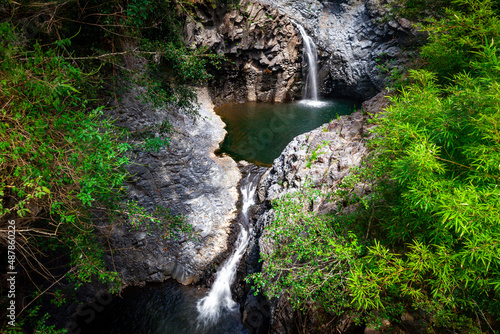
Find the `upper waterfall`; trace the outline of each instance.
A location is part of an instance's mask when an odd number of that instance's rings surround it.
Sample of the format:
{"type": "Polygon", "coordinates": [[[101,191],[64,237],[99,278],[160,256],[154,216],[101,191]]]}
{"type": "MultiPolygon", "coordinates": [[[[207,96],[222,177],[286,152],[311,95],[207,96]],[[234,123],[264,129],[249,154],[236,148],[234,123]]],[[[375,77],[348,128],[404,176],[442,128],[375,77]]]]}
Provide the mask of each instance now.
{"type": "Polygon", "coordinates": [[[317,60],[317,51],[316,46],[314,42],[311,37],[307,34],[304,28],[299,23],[295,23],[299,30],[303,40],[303,55],[307,62],[308,66],[308,74],[307,72],[304,94],[303,96],[305,100],[319,101],[318,94],[317,60]]]}

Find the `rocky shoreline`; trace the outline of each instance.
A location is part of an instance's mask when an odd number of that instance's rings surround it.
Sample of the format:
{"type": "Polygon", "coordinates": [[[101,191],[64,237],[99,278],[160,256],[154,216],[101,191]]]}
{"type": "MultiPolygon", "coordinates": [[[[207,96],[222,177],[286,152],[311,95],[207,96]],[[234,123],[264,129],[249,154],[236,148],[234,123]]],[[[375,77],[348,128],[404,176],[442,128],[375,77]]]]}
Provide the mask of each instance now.
{"type": "MultiPolygon", "coordinates": [[[[360,165],[368,150],[365,143],[371,136],[370,130],[373,126],[368,120],[388,106],[387,92],[383,91],[364,103],[361,110],[327,123],[309,132],[295,137],[262,176],[257,190],[258,204],[253,208],[254,228],[254,236],[248,247],[245,262],[240,265],[241,275],[240,284],[244,277],[257,271],[265,270],[266,264],[259,261],[262,254],[270,253],[274,247],[266,241],[265,227],[272,223],[274,215],[271,201],[300,188],[306,180],[313,180],[313,188],[320,189],[323,195],[335,190],[350,173],[350,169],[360,165]],[[309,164],[311,152],[316,146],[326,142],[330,145],[309,164]]],[[[244,320],[258,333],[267,333],[267,329],[276,334],[294,333],[297,318],[301,313],[295,312],[285,298],[268,300],[262,296],[254,296],[251,284],[243,284],[245,288],[236,287],[237,294],[241,300],[244,320]]],[[[320,201],[310,209],[322,213],[330,213],[336,211],[337,203],[320,201]]],[[[354,323],[346,318],[335,323],[336,329],[343,333],[355,328],[354,323]]],[[[366,185],[359,185],[355,191],[361,196],[368,194],[371,189],[366,185]]],[[[342,209],[345,211],[356,210],[356,205],[342,209]]]]}

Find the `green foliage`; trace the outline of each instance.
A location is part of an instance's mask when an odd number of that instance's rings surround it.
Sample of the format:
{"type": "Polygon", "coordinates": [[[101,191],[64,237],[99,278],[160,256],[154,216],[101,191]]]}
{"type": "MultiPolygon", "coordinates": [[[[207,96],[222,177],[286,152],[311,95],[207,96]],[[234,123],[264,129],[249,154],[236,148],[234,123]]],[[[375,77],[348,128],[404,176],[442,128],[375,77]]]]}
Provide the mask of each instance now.
{"type": "Polygon", "coordinates": [[[500,31],[497,14],[489,1],[454,1],[461,11],[448,10],[446,15],[435,28],[431,43],[426,46],[423,54],[429,61],[428,68],[438,73],[425,70],[411,71],[412,84],[404,88],[400,95],[391,99],[392,104],[384,115],[377,120],[376,137],[370,142],[375,153],[371,172],[379,178],[377,191],[385,200],[371,203],[374,212],[375,230],[375,245],[369,248],[365,261],[356,266],[349,284],[355,306],[362,310],[379,312],[396,303],[403,303],[407,311],[417,310],[431,316],[429,326],[433,328],[449,328],[465,332],[484,331],[491,323],[490,319],[500,319],[500,299],[500,193],[498,188],[500,176],[500,137],[498,131],[500,123],[500,63],[497,36],[500,31]]]}
{"type": "MultiPolygon", "coordinates": [[[[182,38],[183,8],[196,4],[176,1],[140,0],[103,2],[91,0],[84,4],[71,0],[39,4],[31,2],[11,2],[2,8],[9,18],[0,23],[0,228],[5,233],[8,219],[16,220],[18,263],[29,270],[29,278],[39,289],[49,280],[60,277],[63,266],[68,270],[63,278],[72,280],[76,289],[83,283],[98,280],[107,284],[111,291],[119,291],[121,283],[119,274],[106,268],[101,230],[95,226],[132,220],[140,229],[159,228],[167,239],[193,236],[192,226],[163,207],[149,213],[135,203],[124,202],[126,193],[123,184],[130,177],[124,168],[128,163],[127,152],[131,149],[130,138],[136,147],[148,151],[157,151],[169,145],[173,127],[167,122],[130,133],[116,127],[106,115],[107,110],[99,105],[109,104],[111,94],[115,105],[119,104],[119,96],[128,88],[127,81],[144,86],[146,101],[157,107],[168,105],[170,111],[179,110],[195,115],[197,106],[196,95],[191,87],[209,78],[205,68],[208,63],[216,66],[221,58],[206,51],[186,48],[182,38]],[[57,253],[57,268],[48,268],[48,258],[57,253]]],[[[57,292],[49,292],[55,305],[61,305],[66,300],[57,292]]],[[[41,325],[35,332],[56,333],[52,327],[41,325]]]]}
{"type": "Polygon", "coordinates": [[[156,218],[155,221],[157,225],[162,226],[164,233],[164,238],[178,240],[182,236],[194,237],[194,233],[193,226],[187,223],[185,217],[178,215],[173,215],[168,208],[166,209],[162,207],[156,207],[154,214],[156,218]]]}
{"type": "Polygon", "coordinates": [[[67,302],[67,301],[64,296],[64,294],[62,294],[60,290],[56,290],[53,295],[54,297],[54,298],[50,300],[50,303],[58,307],[60,307],[67,302]]]}
{"type": "Polygon", "coordinates": [[[376,59],[377,63],[377,68],[385,75],[386,75],[389,80],[390,84],[386,89],[391,92],[392,91],[398,91],[402,89],[407,82],[407,78],[405,77],[406,71],[399,66],[394,66],[394,60],[390,60],[385,62],[382,62],[380,57],[376,59]]]}
{"type": "Polygon", "coordinates": [[[381,210],[378,219],[381,237],[386,246],[378,244],[370,250],[366,272],[358,269],[350,286],[355,293],[355,304],[366,309],[382,307],[381,294],[389,293],[395,298],[407,298],[424,311],[434,314],[434,325],[453,327],[459,316],[453,317],[456,309],[491,313],[498,317],[500,282],[500,227],[499,223],[500,209],[498,182],[500,175],[500,138],[497,131],[500,121],[500,104],[498,51],[494,45],[485,45],[480,60],[470,64],[481,75],[473,77],[469,74],[456,74],[453,86],[438,87],[434,74],[423,70],[411,72],[415,83],[393,100],[384,117],[379,119],[377,133],[384,136],[371,141],[378,153],[375,164],[393,180],[392,184],[381,183],[381,187],[393,188],[386,200],[389,210],[381,210]],[[404,249],[404,256],[390,252],[388,247],[395,244],[404,249]],[[399,197],[393,197],[394,191],[398,193],[399,197]]]}
{"type": "MultiPolygon", "coordinates": [[[[73,270],[68,275],[88,283],[94,276],[109,282],[117,282],[116,273],[105,271],[102,259],[102,250],[97,247],[93,216],[97,210],[114,218],[123,218],[116,214],[123,209],[119,203],[124,194],[121,186],[128,176],[123,167],[129,162],[125,154],[132,147],[123,140],[122,131],[114,126],[104,115],[104,108],[96,106],[95,97],[103,85],[112,84],[111,88],[118,88],[119,77],[135,80],[144,85],[148,92],[146,100],[157,106],[172,104],[189,113],[196,113],[196,96],[190,86],[202,82],[209,77],[205,69],[207,62],[217,63],[220,57],[208,54],[206,50],[192,50],[185,47],[181,34],[182,9],[191,4],[174,1],[145,0],[107,2],[91,1],[82,7],[74,1],[54,1],[43,7],[29,3],[13,3],[7,7],[12,21],[0,24],[1,115],[0,138],[0,218],[17,218],[18,229],[26,227],[24,241],[34,247],[53,251],[62,247],[70,252],[73,270]],[[130,56],[147,65],[140,71],[130,71],[118,65],[131,60],[130,56]],[[33,33],[23,34],[12,29],[17,21],[31,21],[33,33]],[[81,68],[97,70],[86,74],[81,68]],[[60,20],[53,23],[55,12],[60,20]]],[[[139,146],[148,151],[157,151],[170,144],[171,124],[163,123],[128,135],[140,142],[139,146]]],[[[187,225],[179,223],[177,217],[161,218],[180,231],[188,230],[187,225]]],[[[131,216],[144,214],[141,209],[136,206],[128,211],[131,216]]],[[[23,254],[27,261],[35,251],[27,251],[23,254]]]]}
{"type": "MultiPolygon", "coordinates": [[[[373,152],[365,167],[348,178],[336,192],[322,197],[339,200],[343,204],[359,203],[357,215],[342,217],[341,206],[334,217],[321,216],[309,210],[318,199],[318,192],[305,188],[274,203],[277,218],[266,230],[275,248],[271,255],[264,257],[266,264],[264,272],[253,276],[258,288],[264,288],[271,297],[287,291],[294,306],[300,309],[313,305],[335,313],[356,309],[360,320],[381,325],[383,318],[397,324],[404,313],[419,315],[423,329],[432,332],[461,332],[468,333],[493,332],[498,329],[500,314],[500,49],[499,5],[489,0],[456,0],[448,4],[438,1],[435,5],[442,9],[437,18],[424,28],[430,33],[430,41],[423,49],[424,68],[410,71],[408,80],[402,83],[398,95],[390,98],[392,103],[385,113],[376,119],[375,135],[369,144],[373,152]],[[350,192],[358,182],[373,184],[371,194],[361,199],[350,192]]],[[[429,1],[403,1],[409,6],[426,5],[429,1]]],[[[308,167],[316,157],[312,154],[308,167]]]]}
{"type": "Polygon", "coordinates": [[[172,103],[188,114],[196,114],[198,106],[196,96],[191,87],[207,81],[210,77],[206,70],[206,64],[218,65],[224,56],[210,53],[207,48],[187,48],[182,37],[183,15],[193,16],[195,3],[171,1],[151,0],[135,0],[127,4],[128,21],[126,25],[129,34],[138,36],[141,51],[139,55],[147,61],[147,75],[139,76],[136,80],[148,90],[144,96],[145,100],[158,107],[163,106],[167,103],[172,103]]]}
{"type": "Polygon", "coordinates": [[[170,209],[159,206],[155,208],[154,212],[150,213],[143,208],[138,206],[136,202],[128,201],[126,207],[132,219],[131,221],[132,229],[139,230],[139,229],[147,231],[149,235],[153,229],[162,231],[164,239],[170,239],[177,240],[183,237],[190,238],[196,238],[192,225],[186,222],[185,216],[179,215],[173,215],[170,211],[170,209]]]}
{"type": "Polygon", "coordinates": [[[63,334],[67,333],[67,329],[56,329],[54,325],[48,325],[50,315],[46,313],[42,315],[40,313],[41,305],[36,306],[31,308],[27,311],[27,316],[20,319],[16,319],[15,326],[7,326],[1,330],[1,334],[23,334],[27,332],[22,329],[29,323],[33,334],[63,334]]]}
{"type": "Polygon", "coordinates": [[[40,319],[36,321],[33,332],[35,334],[63,334],[67,333],[67,329],[58,329],[53,325],[47,325],[47,321],[49,320],[50,316],[49,314],[44,314],[40,319]]]}
{"type": "Polygon", "coordinates": [[[443,16],[445,11],[446,7],[450,6],[451,2],[450,0],[395,0],[392,5],[391,9],[397,17],[404,17],[419,21],[424,20],[431,20],[434,18],[443,16]]]}
{"type": "Polygon", "coordinates": [[[453,0],[451,8],[446,9],[445,16],[440,19],[433,20],[425,29],[429,34],[429,38],[430,42],[422,48],[422,57],[427,63],[427,69],[437,74],[440,81],[452,79],[454,74],[470,70],[469,65],[471,61],[477,60],[484,44],[500,40],[500,18],[498,15],[498,9],[494,7],[495,1],[491,0],[453,0]]]}
{"type": "Polygon", "coordinates": [[[209,63],[217,66],[224,56],[220,55],[214,55],[207,53],[207,49],[189,49],[184,46],[177,46],[173,43],[153,42],[143,39],[142,49],[155,54],[162,56],[158,62],[152,60],[148,64],[148,76],[143,76],[138,79],[138,83],[147,87],[147,94],[144,95],[144,100],[151,103],[157,107],[163,106],[167,103],[171,103],[177,106],[186,113],[196,115],[198,106],[196,95],[191,86],[203,83],[210,79],[210,75],[206,71],[206,65],[209,63]]]}
{"type": "Polygon", "coordinates": [[[344,229],[347,217],[343,216],[321,216],[309,210],[311,203],[320,201],[321,197],[318,190],[306,185],[299,191],[284,196],[274,202],[273,206],[276,216],[273,224],[268,227],[264,236],[274,247],[273,253],[268,255],[262,255],[262,260],[267,264],[264,271],[251,276],[257,290],[263,290],[268,297],[277,297],[286,291],[290,296],[290,301],[295,308],[305,310],[312,303],[316,303],[326,310],[340,315],[349,305],[350,300],[347,292],[348,274],[361,249],[356,237],[344,229]]]}
{"type": "Polygon", "coordinates": [[[319,154],[320,155],[326,152],[320,151],[320,150],[329,144],[329,142],[323,141],[323,143],[318,145],[315,149],[312,150],[311,155],[308,159],[306,163],[306,167],[309,168],[310,168],[312,163],[314,163],[317,159],[319,154]]]}

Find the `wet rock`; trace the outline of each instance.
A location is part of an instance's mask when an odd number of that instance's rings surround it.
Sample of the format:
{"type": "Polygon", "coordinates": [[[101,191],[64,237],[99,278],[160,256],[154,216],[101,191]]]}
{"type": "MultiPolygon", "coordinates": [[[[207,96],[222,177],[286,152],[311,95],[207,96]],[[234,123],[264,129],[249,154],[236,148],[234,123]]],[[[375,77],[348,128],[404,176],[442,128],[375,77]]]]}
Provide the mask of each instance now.
{"type": "Polygon", "coordinates": [[[238,7],[223,12],[220,8],[214,9],[206,8],[205,12],[210,12],[211,17],[201,24],[191,20],[186,24],[185,33],[186,44],[191,47],[207,47],[220,54],[224,54],[228,60],[222,63],[221,68],[214,73],[216,78],[210,86],[210,92],[216,105],[234,101],[285,102],[301,95],[297,82],[301,74],[301,55],[299,51],[299,46],[301,39],[290,20],[275,10],[271,10],[257,1],[243,0],[238,7]]]}
{"type": "Polygon", "coordinates": [[[238,199],[237,185],[240,179],[240,174],[235,162],[231,158],[215,156],[214,152],[225,136],[224,123],[215,113],[206,89],[199,89],[198,94],[201,103],[200,114],[196,119],[171,109],[165,108],[158,110],[142,103],[133,91],[124,96],[120,107],[115,113],[117,125],[125,126],[133,130],[139,130],[145,126],[158,124],[165,120],[169,120],[177,131],[172,134],[169,147],[156,152],[133,151],[132,162],[128,169],[132,179],[128,184],[129,196],[150,213],[158,206],[171,209],[171,215],[182,215],[186,221],[194,227],[196,238],[191,238],[187,235],[180,235],[177,239],[164,237],[167,231],[160,227],[146,228],[138,222],[129,221],[124,224],[117,224],[103,231],[107,234],[110,244],[116,251],[107,254],[107,263],[118,270],[126,284],[141,284],[145,282],[160,282],[171,277],[183,284],[190,284],[198,281],[211,266],[213,262],[219,261],[228,250],[228,243],[231,232],[231,223],[237,212],[236,204],[238,199]]]}
{"type": "Polygon", "coordinates": [[[386,87],[388,71],[382,72],[376,65],[384,65],[389,71],[400,66],[406,62],[411,51],[405,50],[402,46],[406,40],[413,39],[418,34],[413,28],[411,22],[405,19],[387,20],[389,13],[387,7],[388,0],[338,0],[334,1],[318,0],[305,1],[301,0],[254,0],[275,9],[290,20],[301,24],[313,39],[318,48],[319,56],[318,62],[320,89],[323,96],[346,96],[365,100],[372,97],[386,87]]]}

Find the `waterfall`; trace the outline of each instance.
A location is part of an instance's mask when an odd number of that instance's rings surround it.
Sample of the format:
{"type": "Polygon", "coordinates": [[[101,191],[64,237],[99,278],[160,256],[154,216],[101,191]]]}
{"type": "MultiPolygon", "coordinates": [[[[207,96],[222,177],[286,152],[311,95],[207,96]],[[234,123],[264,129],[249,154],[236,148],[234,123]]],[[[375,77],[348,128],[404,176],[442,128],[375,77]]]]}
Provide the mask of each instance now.
{"type": "Polygon", "coordinates": [[[242,196],[242,221],[240,221],[240,231],[234,252],[231,256],[223,265],[216,274],[216,278],[208,295],[198,302],[197,307],[199,315],[198,320],[205,325],[214,324],[219,318],[223,311],[236,312],[238,304],[232,300],[231,289],[231,285],[235,278],[238,265],[248,245],[250,237],[252,231],[249,219],[249,209],[255,202],[255,193],[260,176],[258,173],[250,173],[242,180],[240,189],[242,196]]]}
{"type": "Polygon", "coordinates": [[[301,102],[310,106],[319,107],[324,105],[324,103],[319,101],[318,92],[318,83],[317,66],[318,62],[317,57],[317,49],[315,44],[311,37],[307,34],[304,28],[299,23],[294,22],[299,30],[303,40],[303,58],[307,61],[308,67],[308,71],[306,77],[306,82],[304,92],[304,98],[301,102]]]}
{"type": "Polygon", "coordinates": [[[296,24],[299,30],[303,40],[303,54],[308,64],[308,73],[306,77],[306,81],[304,99],[309,99],[314,101],[318,101],[317,74],[317,50],[315,45],[311,37],[307,35],[306,31],[300,24],[296,24]]]}

